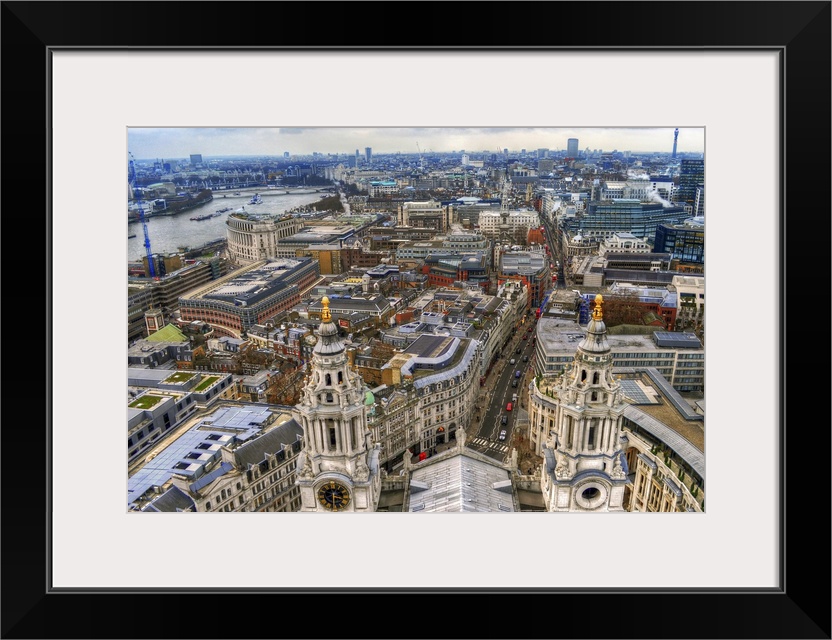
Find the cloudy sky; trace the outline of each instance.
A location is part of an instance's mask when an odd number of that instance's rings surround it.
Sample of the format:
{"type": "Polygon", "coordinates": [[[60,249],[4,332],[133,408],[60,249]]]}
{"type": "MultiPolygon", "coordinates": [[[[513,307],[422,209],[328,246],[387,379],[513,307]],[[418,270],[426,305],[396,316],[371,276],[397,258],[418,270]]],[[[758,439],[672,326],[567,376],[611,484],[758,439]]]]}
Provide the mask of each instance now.
{"type": "MultiPolygon", "coordinates": [[[[370,147],[377,154],[400,152],[404,153],[465,151],[472,152],[493,152],[507,148],[512,152],[542,148],[565,151],[568,138],[578,138],[581,151],[587,148],[608,151],[655,151],[672,152],[674,128],[383,128],[132,128],[128,129],[128,147],[136,159],[168,159],[185,158],[192,154],[207,156],[236,155],[281,155],[285,152],[295,155],[308,155],[312,153],[350,153],[370,147]]],[[[679,153],[702,153],[704,149],[704,128],[680,128],[677,149],[679,153]]]]}

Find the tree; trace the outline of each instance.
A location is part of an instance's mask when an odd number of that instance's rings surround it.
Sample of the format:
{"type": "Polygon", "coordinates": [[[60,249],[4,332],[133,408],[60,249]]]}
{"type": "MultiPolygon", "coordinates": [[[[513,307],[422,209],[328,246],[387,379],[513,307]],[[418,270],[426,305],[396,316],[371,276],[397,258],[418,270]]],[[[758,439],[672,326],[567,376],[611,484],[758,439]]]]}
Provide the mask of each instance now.
{"type": "Polygon", "coordinates": [[[631,324],[638,325],[642,324],[642,317],[644,310],[638,297],[633,294],[613,294],[615,295],[605,296],[602,307],[603,313],[603,320],[606,325],[610,327],[623,324],[631,324]]]}

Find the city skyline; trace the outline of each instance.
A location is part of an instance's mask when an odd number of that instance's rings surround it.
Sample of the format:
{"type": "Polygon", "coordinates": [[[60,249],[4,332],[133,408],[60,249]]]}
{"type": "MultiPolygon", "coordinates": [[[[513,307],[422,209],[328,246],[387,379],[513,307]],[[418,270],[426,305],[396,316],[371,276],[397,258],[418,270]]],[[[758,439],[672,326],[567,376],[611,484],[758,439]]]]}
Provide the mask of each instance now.
{"type": "MultiPolygon", "coordinates": [[[[281,156],[286,152],[293,156],[319,154],[364,154],[366,146],[376,154],[400,153],[404,154],[466,152],[475,153],[508,151],[515,154],[523,149],[529,152],[542,148],[565,152],[568,138],[578,138],[578,150],[627,151],[634,153],[672,153],[675,127],[600,127],[590,128],[522,127],[468,128],[450,127],[233,127],[129,127],[128,132],[128,148],[136,159],[187,158],[192,154],[200,154],[205,157],[228,156],[281,156]]],[[[679,127],[677,150],[679,154],[704,152],[704,127],[679,127]]]]}

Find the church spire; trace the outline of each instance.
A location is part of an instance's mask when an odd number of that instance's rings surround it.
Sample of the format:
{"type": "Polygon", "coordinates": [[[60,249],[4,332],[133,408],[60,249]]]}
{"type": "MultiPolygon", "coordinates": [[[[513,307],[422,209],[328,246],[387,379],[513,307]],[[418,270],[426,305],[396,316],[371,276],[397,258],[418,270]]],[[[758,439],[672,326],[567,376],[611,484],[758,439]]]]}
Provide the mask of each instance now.
{"type": "Polygon", "coordinates": [[[620,440],[624,408],[621,384],[612,374],[613,360],[603,316],[603,298],[600,294],[595,296],[595,304],[587,329],[586,337],[579,343],[572,363],[566,369],[554,391],[553,400],[558,407],[555,413],[559,419],[544,450],[548,458],[547,471],[541,478],[542,489],[549,499],[549,510],[589,511],[602,510],[614,511],[623,509],[624,485],[628,482],[620,461],[621,451],[620,440]]]}
{"type": "Polygon", "coordinates": [[[321,324],[316,331],[318,338],[313,349],[310,373],[303,388],[301,401],[294,412],[304,431],[304,448],[300,457],[297,482],[301,489],[301,511],[374,511],[377,505],[380,487],[379,450],[371,441],[371,433],[367,426],[368,400],[372,395],[359,374],[350,367],[345,343],[332,319],[328,297],[322,297],[321,324]]]}

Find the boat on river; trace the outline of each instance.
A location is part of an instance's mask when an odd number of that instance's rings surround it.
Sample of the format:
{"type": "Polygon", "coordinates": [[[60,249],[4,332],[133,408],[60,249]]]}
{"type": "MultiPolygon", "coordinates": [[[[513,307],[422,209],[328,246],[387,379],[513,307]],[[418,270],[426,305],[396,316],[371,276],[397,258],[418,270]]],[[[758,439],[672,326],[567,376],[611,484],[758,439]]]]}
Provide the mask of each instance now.
{"type": "Polygon", "coordinates": [[[253,205],[262,203],[262,197],[258,194],[256,194],[250,199],[249,204],[253,205]]]}

